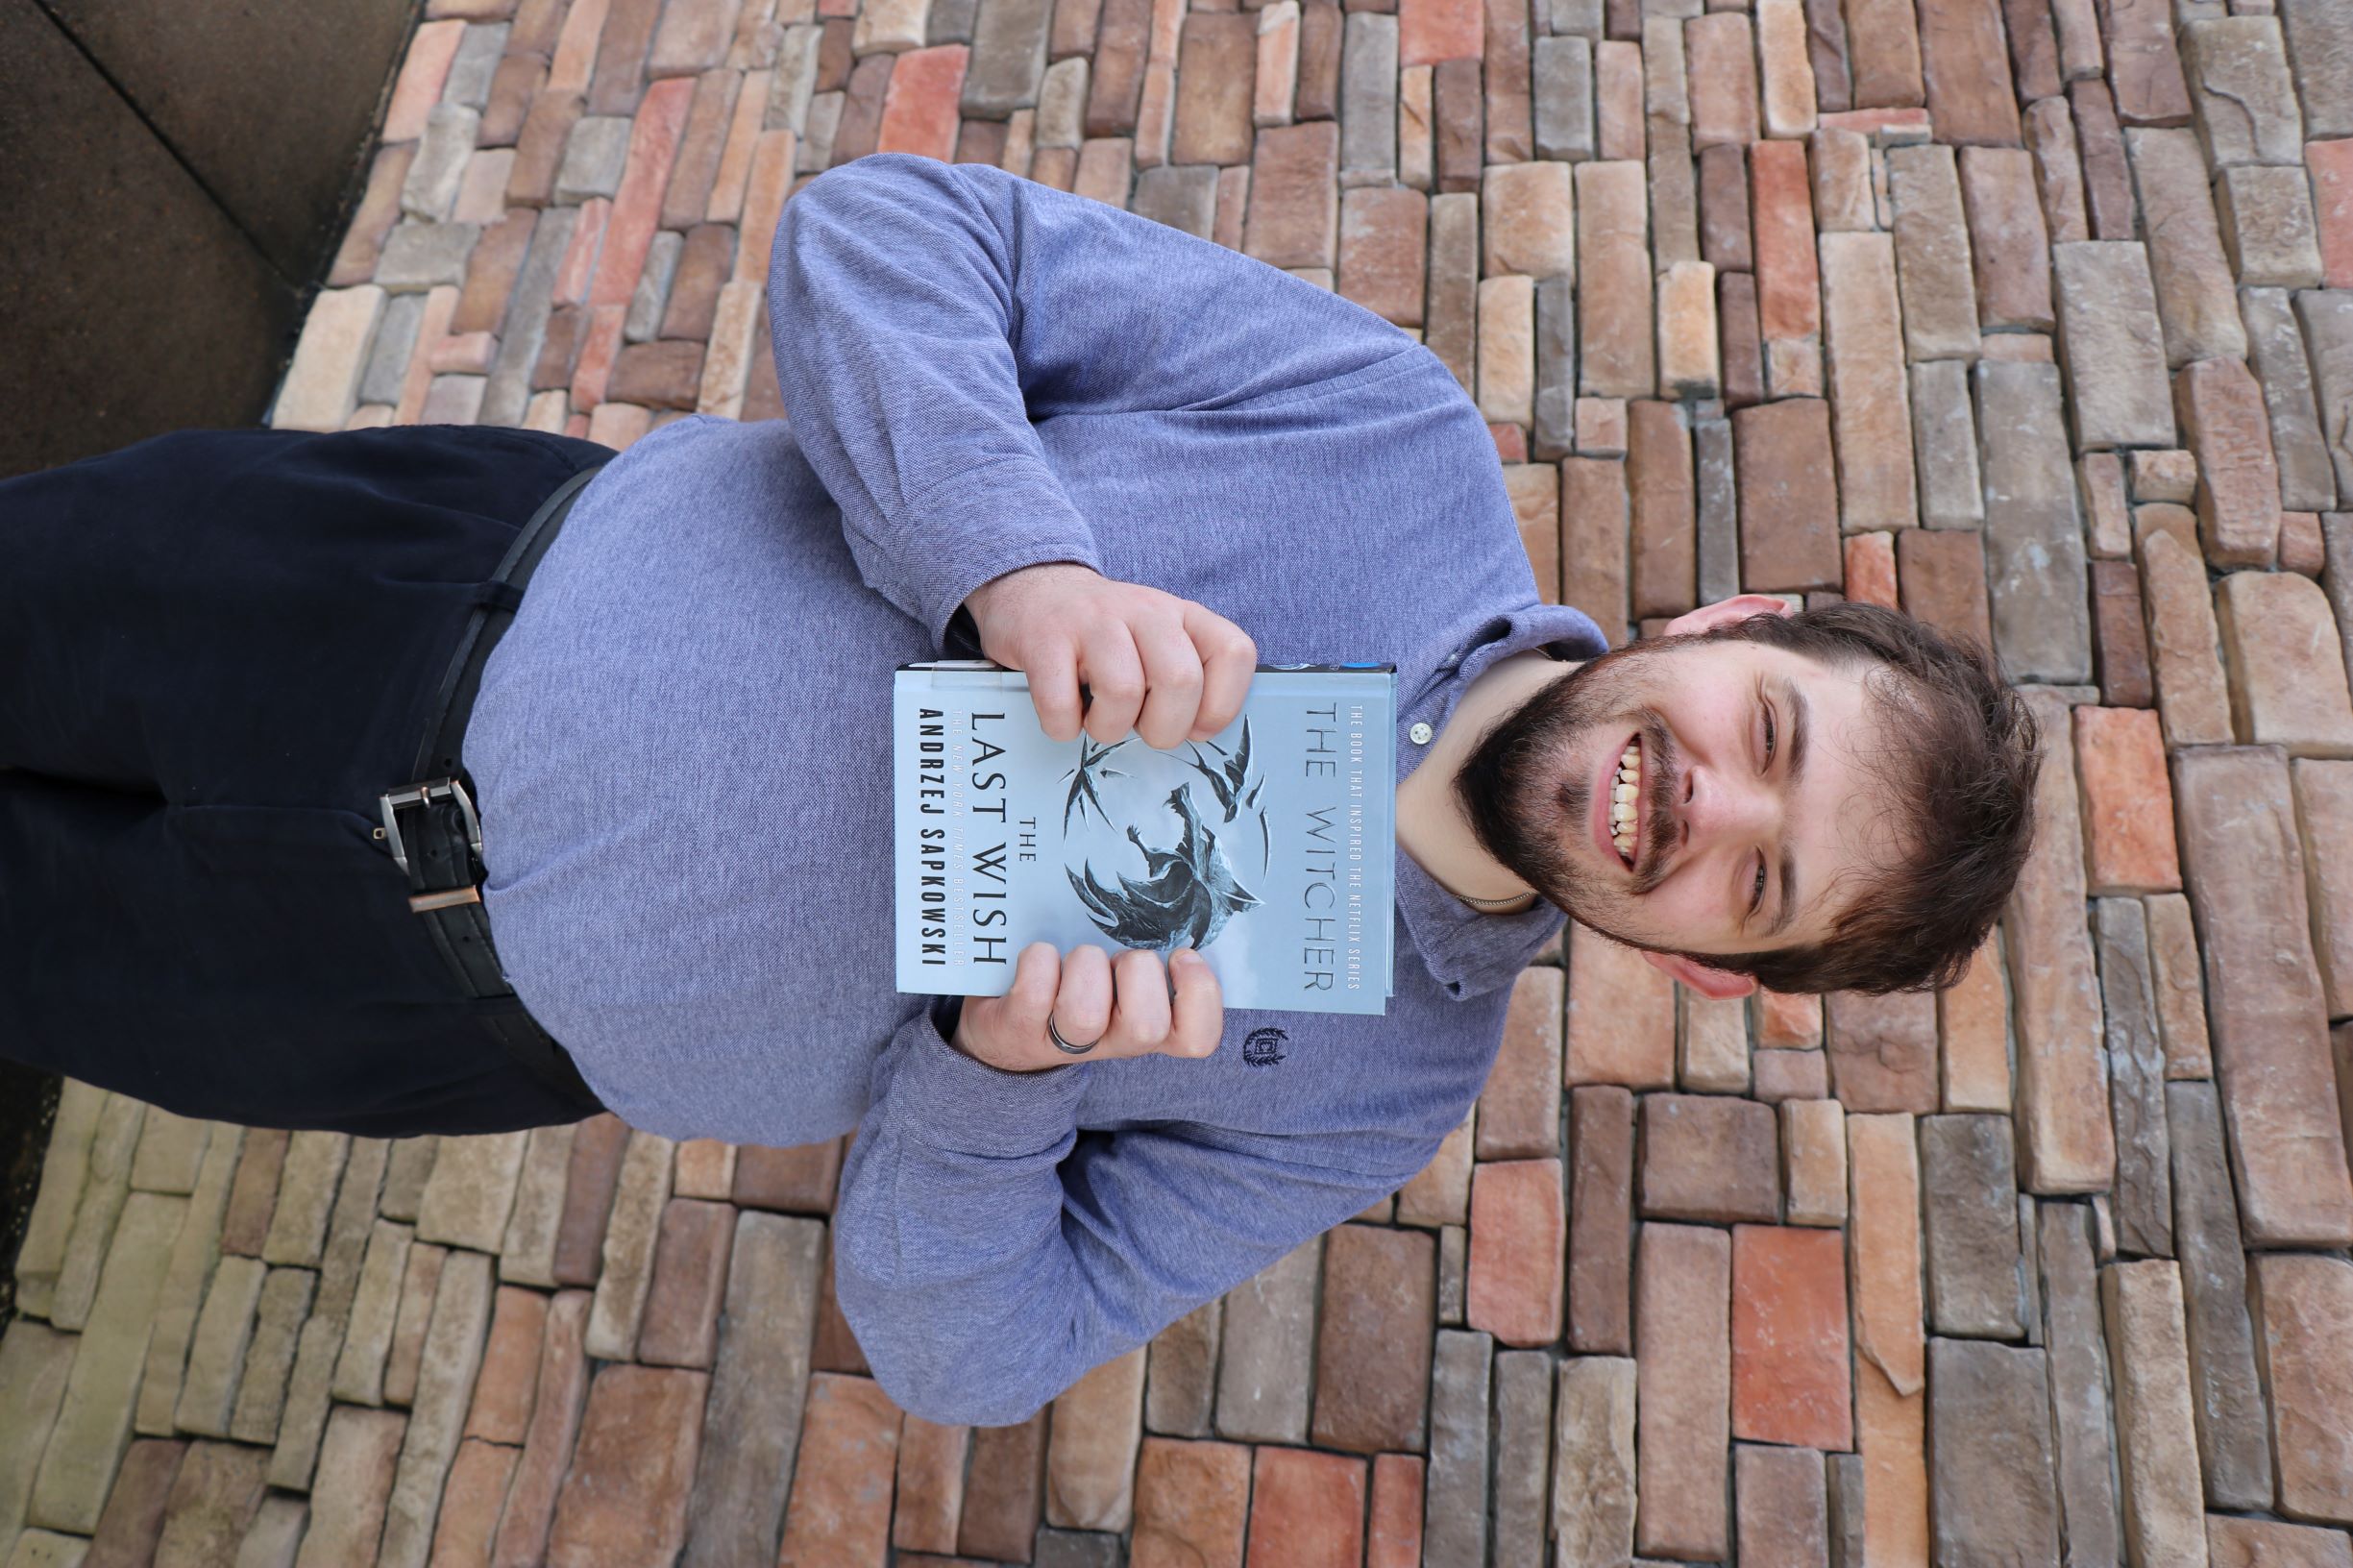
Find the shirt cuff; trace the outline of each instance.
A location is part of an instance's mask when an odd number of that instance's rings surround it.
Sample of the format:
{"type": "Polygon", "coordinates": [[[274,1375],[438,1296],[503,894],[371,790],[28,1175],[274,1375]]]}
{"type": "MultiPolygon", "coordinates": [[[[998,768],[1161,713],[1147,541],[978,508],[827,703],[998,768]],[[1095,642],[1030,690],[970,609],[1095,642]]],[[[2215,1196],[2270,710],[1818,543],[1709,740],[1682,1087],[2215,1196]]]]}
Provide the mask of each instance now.
{"type": "Polygon", "coordinates": [[[989,1158],[1013,1159],[1040,1155],[1066,1141],[1075,1130],[1075,1110],[1087,1085],[1084,1062],[1026,1072],[1006,1071],[977,1061],[953,1046],[940,1032],[938,1011],[929,1008],[903,1026],[911,1037],[893,1070],[888,1093],[901,1134],[936,1148],[989,1158]]]}
{"type": "Polygon", "coordinates": [[[935,646],[945,647],[949,623],[974,589],[1009,572],[1046,562],[1073,562],[1102,572],[1091,527],[1072,505],[1059,482],[1043,464],[1022,457],[1004,457],[932,484],[913,498],[892,522],[894,557],[916,565],[912,596],[935,646]]]}

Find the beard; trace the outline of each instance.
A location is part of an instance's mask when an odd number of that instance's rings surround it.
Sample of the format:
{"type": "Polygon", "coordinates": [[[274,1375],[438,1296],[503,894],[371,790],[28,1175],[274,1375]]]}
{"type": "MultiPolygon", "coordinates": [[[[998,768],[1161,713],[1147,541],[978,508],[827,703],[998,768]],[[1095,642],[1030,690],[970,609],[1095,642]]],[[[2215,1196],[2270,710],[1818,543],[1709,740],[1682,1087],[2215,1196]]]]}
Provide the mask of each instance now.
{"type": "Polygon", "coordinates": [[[1657,885],[1669,840],[1675,770],[1672,744],[1661,717],[1642,699],[1653,667],[1670,647],[1664,641],[1628,645],[1602,654],[1537,691],[1480,737],[1453,783],[1479,844],[1502,866],[1569,916],[1606,934],[1605,912],[1657,885]],[[1618,745],[1634,732],[1642,738],[1645,771],[1640,858],[1629,881],[1578,853],[1575,845],[1588,842],[1598,745],[1618,745]]]}

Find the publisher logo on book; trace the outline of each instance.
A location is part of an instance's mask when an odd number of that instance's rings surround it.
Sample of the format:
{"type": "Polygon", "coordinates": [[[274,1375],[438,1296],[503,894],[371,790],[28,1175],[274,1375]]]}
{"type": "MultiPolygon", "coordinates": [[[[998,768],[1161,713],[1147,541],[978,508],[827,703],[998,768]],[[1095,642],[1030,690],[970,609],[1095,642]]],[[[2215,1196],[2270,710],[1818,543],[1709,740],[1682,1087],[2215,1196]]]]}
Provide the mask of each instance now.
{"type": "Polygon", "coordinates": [[[1246,1038],[1242,1046],[1242,1057],[1245,1063],[1254,1066],[1270,1066],[1278,1064],[1286,1058],[1281,1046],[1287,1039],[1287,1033],[1280,1028],[1268,1026],[1253,1030],[1246,1038]]]}

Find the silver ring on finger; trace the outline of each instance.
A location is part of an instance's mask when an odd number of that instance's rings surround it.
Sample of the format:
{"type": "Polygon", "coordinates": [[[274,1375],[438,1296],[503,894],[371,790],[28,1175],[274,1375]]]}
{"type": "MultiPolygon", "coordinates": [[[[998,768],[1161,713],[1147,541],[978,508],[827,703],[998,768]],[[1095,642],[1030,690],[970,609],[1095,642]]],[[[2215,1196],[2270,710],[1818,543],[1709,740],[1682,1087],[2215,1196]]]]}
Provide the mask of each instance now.
{"type": "Polygon", "coordinates": [[[1074,1044],[1062,1037],[1055,1025],[1053,1016],[1050,1011],[1046,1023],[1047,1032],[1052,1042],[1059,1050],[1068,1055],[1079,1056],[1091,1052],[1100,1041],[1100,1036],[1096,1041],[1074,1044]]]}

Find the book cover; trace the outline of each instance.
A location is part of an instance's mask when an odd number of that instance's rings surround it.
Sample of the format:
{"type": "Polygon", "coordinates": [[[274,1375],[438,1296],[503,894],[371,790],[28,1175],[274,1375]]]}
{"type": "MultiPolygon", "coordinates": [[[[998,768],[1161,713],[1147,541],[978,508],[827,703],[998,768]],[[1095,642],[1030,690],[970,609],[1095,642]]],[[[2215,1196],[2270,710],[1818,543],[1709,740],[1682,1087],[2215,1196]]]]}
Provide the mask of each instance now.
{"type": "Polygon", "coordinates": [[[1167,952],[1190,944],[1213,967],[1228,1008],[1381,1015],[1391,989],[1395,769],[1393,665],[1259,665],[1242,713],[1217,737],[1159,751],[1133,733],[1118,743],[1053,742],[1042,730],[1024,674],[983,659],[901,665],[894,677],[896,986],[902,992],[976,996],[1007,992],[1019,952],[1031,943],[1167,952]]]}

